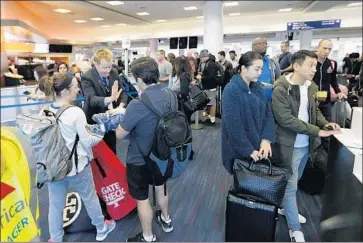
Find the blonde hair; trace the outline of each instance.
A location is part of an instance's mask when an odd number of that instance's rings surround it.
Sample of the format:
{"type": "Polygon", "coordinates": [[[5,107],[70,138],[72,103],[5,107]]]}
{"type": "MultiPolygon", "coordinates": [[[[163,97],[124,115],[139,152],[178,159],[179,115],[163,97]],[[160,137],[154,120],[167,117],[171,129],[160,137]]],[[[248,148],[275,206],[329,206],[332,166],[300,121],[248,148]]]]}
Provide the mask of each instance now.
{"type": "Polygon", "coordinates": [[[110,61],[112,61],[113,56],[111,51],[107,48],[102,48],[98,50],[94,53],[93,61],[97,63],[97,64],[101,64],[100,63],[102,59],[109,62],[110,61]]]}

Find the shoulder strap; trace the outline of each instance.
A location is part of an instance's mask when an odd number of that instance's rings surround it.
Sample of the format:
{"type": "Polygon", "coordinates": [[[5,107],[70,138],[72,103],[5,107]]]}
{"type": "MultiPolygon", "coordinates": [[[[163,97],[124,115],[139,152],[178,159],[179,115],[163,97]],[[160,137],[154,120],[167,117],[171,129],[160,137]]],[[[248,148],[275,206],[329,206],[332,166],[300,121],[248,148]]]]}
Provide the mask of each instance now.
{"type": "Polygon", "coordinates": [[[71,105],[64,105],[56,112],[55,117],[57,121],[61,115],[62,115],[64,111],[71,107],[74,107],[71,105]]]}
{"type": "MultiPolygon", "coordinates": [[[[160,117],[164,116],[163,115],[163,113],[161,113],[157,110],[153,104],[153,103],[147,94],[147,93],[144,92],[142,95],[142,97],[140,99],[149,109],[160,117]]],[[[164,88],[164,90],[166,90],[173,99],[175,102],[175,107],[178,107],[176,96],[174,92],[168,88],[164,88]]],[[[170,110],[172,110],[171,107],[171,103],[170,106],[170,110]]]]}
{"type": "Polygon", "coordinates": [[[161,112],[159,112],[157,111],[151,100],[148,95],[144,92],[142,95],[142,98],[141,96],[140,101],[144,103],[150,110],[160,117],[163,115],[159,113],[161,112]]]}

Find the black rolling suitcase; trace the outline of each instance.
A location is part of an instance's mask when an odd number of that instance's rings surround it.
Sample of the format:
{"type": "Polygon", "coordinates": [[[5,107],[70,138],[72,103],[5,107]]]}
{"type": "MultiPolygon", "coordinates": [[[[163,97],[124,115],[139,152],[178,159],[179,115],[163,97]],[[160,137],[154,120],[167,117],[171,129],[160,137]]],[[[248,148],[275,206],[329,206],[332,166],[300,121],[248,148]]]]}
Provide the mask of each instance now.
{"type": "Polygon", "coordinates": [[[226,214],[225,237],[225,242],[271,242],[275,241],[275,232],[278,216],[277,212],[278,208],[273,205],[257,201],[245,195],[236,195],[230,190],[227,197],[226,214]]]}

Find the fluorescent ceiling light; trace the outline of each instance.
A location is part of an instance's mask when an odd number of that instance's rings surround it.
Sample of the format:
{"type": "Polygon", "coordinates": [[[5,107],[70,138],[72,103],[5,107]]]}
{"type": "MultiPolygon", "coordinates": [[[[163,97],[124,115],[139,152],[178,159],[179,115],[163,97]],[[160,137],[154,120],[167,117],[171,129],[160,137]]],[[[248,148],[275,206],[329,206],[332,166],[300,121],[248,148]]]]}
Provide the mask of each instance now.
{"type": "Polygon", "coordinates": [[[60,13],[70,13],[71,11],[67,9],[56,9],[52,11],[54,11],[60,13]]]}
{"type": "Polygon", "coordinates": [[[135,13],[140,16],[145,16],[150,14],[146,12],[142,12],[138,13],[135,13]]]}
{"type": "Polygon", "coordinates": [[[110,25],[103,25],[99,27],[103,28],[110,28],[112,26],[110,25]]]}
{"type": "Polygon", "coordinates": [[[106,3],[111,5],[114,6],[119,5],[123,5],[124,3],[125,2],[117,1],[107,1],[106,3]]]}
{"type": "Polygon", "coordinates": [[[237,2],[228,2],[224,3],[224,6],[228,7],[233,6],[237,6],[240,4],[237,2]]]}
{"type": "Polygon", "coordinates": [[[195,18],[200,19],[204,18],[204,16],[198,16],[195,18]]]}
{"type": "Polygon", "coordinates": [[[160,23],[165,22],[167,21],[165,20],[157,20],[156,22],[160,23]]]}
{"type": "Polygon", "coordinates": [[[239,16],[241,14],[239,13],[230,13],[229,16],[239,16]]]}
{"type": "Polygon", "coordinates": [[[84,20],[74,20],[75,23],[86,23],[88,21],[84,20]]]}
{"type": "Polygon", "coordinates": [[[189,11],[193,10],[197,10],[197,7],[193,6],[187,6],[189,7],[184,7],[184,10],[189,11]]]}
{"type": "Polygon", "coordinates": [[[119,26],[126,26],[126,24],[124,23],[120,23],[115,25],[119,26]]]}
{"type": "Polygon", "coordinates": [[[362,2],[354,2],[356,3],[351,3],[346,6],[351,7],[361,6],[362,4],[362,2]]]}
{"type": "Polygon", "coordinates": [[[292,8],[282,8],[284,9],[280,9],[277,11],[282,12],[288,12],[292,10],[292,8]]]}
{"type": "Polygon", "coordinates": [[[91,18],[91,20],[96,21],[101,21],[105,19],[98,17],[94,17],[96,18],[91,18]]]}

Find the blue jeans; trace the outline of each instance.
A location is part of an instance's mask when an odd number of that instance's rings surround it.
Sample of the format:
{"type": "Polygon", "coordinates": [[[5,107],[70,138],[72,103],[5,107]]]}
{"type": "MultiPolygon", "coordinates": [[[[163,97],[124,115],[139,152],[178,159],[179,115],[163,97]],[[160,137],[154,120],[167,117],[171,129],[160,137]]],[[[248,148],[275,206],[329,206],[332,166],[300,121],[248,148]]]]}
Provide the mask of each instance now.
{"type": "Polygon", "coordinates": [[[90,217],[94,226],[100,231],[104,229],[104,218],[97,194],[96,194],[91,167],[92,166],[88,165],[77,175],[68,177],[60,181],[48,183],[49,197],[49,213],[48,217],[49,225],[49,230],[52,241],[57,242],[62,242],[64,233],[63,226],[63,210],[65,206],[66,202],[66,195],[69,190],[70,189],[77,192],[81,198],[90,217]]]}
{"type": "Polygon", "coordinates": [[[302,175],[308,159],[309,153],[309,146],[305,147],[299,148],[294,148],[293,151],[292,162],[291,166],[292,170],[292,173],[289,178],[288,181],[285,193],[283,200],[283,205],[287,221],[288,227],[293,231],[300,231],[301,227],[299,222],[298,211],[296,196],[298,181],[302,175]]]}

